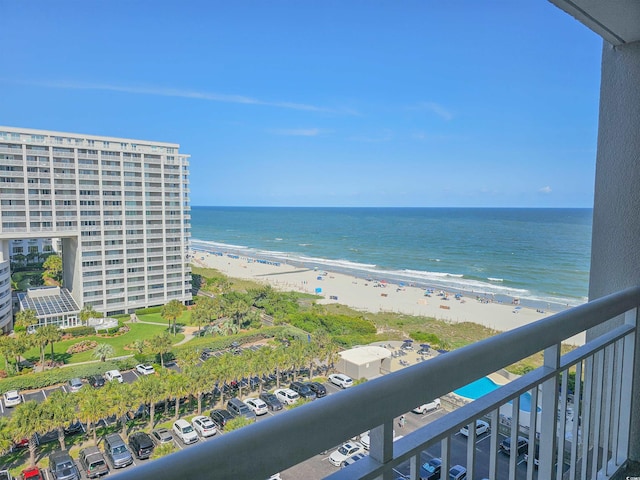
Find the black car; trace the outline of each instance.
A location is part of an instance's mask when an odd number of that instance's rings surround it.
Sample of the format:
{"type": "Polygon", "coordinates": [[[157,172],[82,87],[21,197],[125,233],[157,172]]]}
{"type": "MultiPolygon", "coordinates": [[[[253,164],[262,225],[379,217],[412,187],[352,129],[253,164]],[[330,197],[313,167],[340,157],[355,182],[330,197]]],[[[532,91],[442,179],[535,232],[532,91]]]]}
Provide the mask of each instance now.
{"type": "Polygon", "coordinates": [[[259,396],[261,400],[263,400],[271,411],[278,411],[283,409],[283,406],[279,399],[272,393],[263,392],[259,396]]]}
{"type": "Polygon", "coordinates": [[[210,416],[217,428],[222,430],[228,421],[232,420],[234,417],[229,411],[221,409],[211,410],[210,416]]]}
{"type": "Polygon", "coordinates": [[[65,428],[64,429],[64,434],[67,435],[71,435],[79,433],[85,432],[85,430],[83,424],[79,421],[75,421],[65,428]]]}
{"type": "Polygon", "coordinates": [[[326,387],[322,384],[318,382],[306,382],[305,385],[306,385],[315,393],[317,398],[320,398],[326,396],[327,392],[326,387]]]}
{"type": "Polygon", "coordinates": [[[138,459],[145,459],[149,458],[152,453],[154,448],[154,444],[150,436],[143,432],[136,432],[128,437],[129,445],[131,449],[138,459]]]}
{"type": "Polygon", "coordinates": [[[88,382],[92,387],[97,388],[103,387],[105,384],[105,378],[100,375],[93,375],[88,378],[88,382]]]}
{"type": "Polygon", "coordinates": [[[308,400],[313,400],[317,398],[316,394],[310,387],[305,384],[301,382],[296,381],[291,383],[289,388],[297,393],[302,398],[308,400]]]}

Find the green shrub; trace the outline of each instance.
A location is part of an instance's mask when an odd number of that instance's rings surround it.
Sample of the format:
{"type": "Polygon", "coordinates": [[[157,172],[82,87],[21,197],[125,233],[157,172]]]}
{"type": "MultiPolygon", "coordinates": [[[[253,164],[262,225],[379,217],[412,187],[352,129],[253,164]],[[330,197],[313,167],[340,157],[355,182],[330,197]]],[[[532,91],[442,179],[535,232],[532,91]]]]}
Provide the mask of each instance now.
{"type": "Polygon", "coordinates": [[[428,343],[432,345],[441,345],[441,341],[438,336],[432,333],[423,332],[417,331],[409,333],[409,337],[414,340],[421,343],[428,343]]]}
{"type": "Polygon", "coordinates": [[[135,314],[138,316],[148,314],[152,314],[161,313],[162,309],[162,306],[158,306],[156,307],[152,307],[135,310],[135,314]]]}
{"type": "Polygon", "coordinates": [[[95,327],[85,326],[78,326],[76,327],[72,327],[64,330],[64,334],[68,334],[73,337],[77,337],[91,335],[96,335],[95,327]]]}

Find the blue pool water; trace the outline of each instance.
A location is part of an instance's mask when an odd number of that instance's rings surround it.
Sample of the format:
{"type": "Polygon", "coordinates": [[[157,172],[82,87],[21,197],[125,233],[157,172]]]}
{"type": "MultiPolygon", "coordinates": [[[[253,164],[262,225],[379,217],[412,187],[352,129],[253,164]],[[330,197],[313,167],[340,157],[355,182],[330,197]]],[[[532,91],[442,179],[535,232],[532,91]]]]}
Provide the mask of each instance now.
{"type": "MultiPolygon", "coordinates": [[[[500,387],[488,377],[483,377],[469,384],[454,391],[455,394],[470,399],[475,400],[500,387]]],[[[520,396],[520,411],[531,412],[531,397],[530,393],[526,392],[520,396]]],[[[537,411],[542,411],[538,406],[537,411]]]]}

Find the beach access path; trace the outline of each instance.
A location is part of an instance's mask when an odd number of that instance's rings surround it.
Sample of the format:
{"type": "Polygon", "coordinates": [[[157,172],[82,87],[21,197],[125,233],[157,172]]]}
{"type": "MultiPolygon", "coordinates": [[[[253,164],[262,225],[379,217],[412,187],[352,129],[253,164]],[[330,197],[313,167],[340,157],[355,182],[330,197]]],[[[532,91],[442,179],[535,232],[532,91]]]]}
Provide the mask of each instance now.
{"type": "MultiPolygon", "coordinates": [[[[516,305],[493,302],[483,297],[478,299],[474,296],[464,296],[457,298],[449,291],[445,296],[438,296],[438,289],[429,296],[425,296],[425,289],[404,285],[368,280],[326,270],[304,269],[284,263],[274,264],[256,262],[247,257],[209,254],[201,252],[193,252],[195,265],[215,269],[232,278],[250,279],[260,283],[268,284],[281,291],[293,291],[315,294],[320,288],[318,304],[338,303],[360,310],[374,313],[388,312],[430,317],[449,322],[472,322],[499,331],[507,331],[544,318],[551,313],[516,305]]],[[[584,336],[578,336],[570,340],[572,344],[580,345],[584,343],[584,336]]]]}

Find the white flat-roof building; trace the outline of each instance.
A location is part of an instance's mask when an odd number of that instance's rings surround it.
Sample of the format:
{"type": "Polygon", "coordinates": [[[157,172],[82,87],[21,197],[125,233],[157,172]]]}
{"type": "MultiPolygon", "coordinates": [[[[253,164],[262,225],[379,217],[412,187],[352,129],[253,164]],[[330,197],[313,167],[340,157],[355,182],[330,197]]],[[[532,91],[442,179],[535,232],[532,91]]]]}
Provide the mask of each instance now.
{"type": "Polygon", "coordinates": [[[135,309],[164,304],[173,299],[185,302],[191,301],[191,271],[186,257],[190,238],[189,156],[179,152],[179,144],[7,127],[0,126],[0,329],[10,330],[12,321],[9,261],[13,239],[60,238],[63,267],[63,284],[80,307],[88,304],[107,315],[131,312],[135,309]]]}
{"type": "Polygon", "coordinates": [[[380,376],[384,373],[391,371],[391,361],[392,355],[390,351],[383,347],[374,345],[362,346],[356,347],[338,353],[340,357],[337,363],[337,370],[344,373],[354,379],[358,379],[362,378],[371,379],[380,376]]]}

